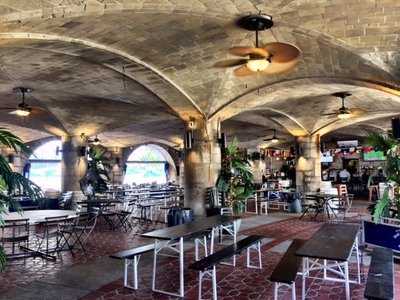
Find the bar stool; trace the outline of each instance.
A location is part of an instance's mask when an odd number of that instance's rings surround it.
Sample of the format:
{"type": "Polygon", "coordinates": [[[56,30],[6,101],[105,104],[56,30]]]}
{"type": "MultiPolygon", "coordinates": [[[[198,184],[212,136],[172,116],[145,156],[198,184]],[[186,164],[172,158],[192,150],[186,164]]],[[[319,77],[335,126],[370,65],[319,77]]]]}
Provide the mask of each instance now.
{"type": "Polygon", "coordinates": [[[379,196],[378,197],[379,193],[379,190],[377,185],[371,185],[369,186],[368,187],[369,194],[368,201],[371,202],[372,202],[372,199],[375,192],[377,199],[379,196]]]}

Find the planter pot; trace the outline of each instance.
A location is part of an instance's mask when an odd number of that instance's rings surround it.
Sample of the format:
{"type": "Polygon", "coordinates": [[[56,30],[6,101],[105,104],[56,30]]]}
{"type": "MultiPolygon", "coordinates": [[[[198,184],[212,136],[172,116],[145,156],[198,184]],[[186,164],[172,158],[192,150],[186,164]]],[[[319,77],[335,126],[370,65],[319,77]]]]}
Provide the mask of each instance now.
{"type": "Polygon", "coordinates": [[[302,211],[302,207],[300,199],[296,198],[298,199],[295,199],[291,202],[289,204],[289,212],[292,213],[301,213],[302,211]]]}

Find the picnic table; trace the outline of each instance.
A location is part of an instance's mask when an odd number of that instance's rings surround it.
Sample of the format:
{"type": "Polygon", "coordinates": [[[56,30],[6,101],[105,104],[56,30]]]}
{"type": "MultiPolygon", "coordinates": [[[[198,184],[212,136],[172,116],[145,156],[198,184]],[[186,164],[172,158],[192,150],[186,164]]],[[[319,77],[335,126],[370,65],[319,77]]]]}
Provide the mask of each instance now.
{"type": "Polygon", "coordinates": [[[361,280],[360,275],[360,264],[358,244],[359,225],[337,224],[324,224],[305,244],[296,251],[296,255],[302,258],[302,278],[303,282],[302,293],[302,299],[305,299],[305,281],[306,277],[315,278],[315,277],[310,276],[310,271],[317,271],[322,270],[323,278],[317,277],[316,278],[338,282],[343,282],[345,285],[346,300],[350,300],[350,282],[360,284],[361,280]],[[349,275],[349,260],[354,251],[357,256],[357,267],[358,271],[357,280],[350,280],[349,275]],[[327,276],[329,272],[337,276],[335,277],[327,276]],[[321,264],[319,260],[323,261],[321,264]]]}
{"type": "MultiPolygon", "coordinates": [[[[207,231],[211,231],[211,254],[213,251],[214,231],[218,229],[221,226],[225,226],[233,223],[234,231],[234,242],[236,242],[236,234],[237,230],[235,221],[240,219],[239,217],[218,215],[213,217],[201,218],[192,222],[176,226],[156,230],[142,234],[141,236],[154,239],[154,255],[152,285],[152,289],[153,291],[176,297],[184,297],[184,255],[183,240],[201,235],[202,235],[207,231]],[[157,289],[156,286],[157,256],[162,256],[161,251],[166,249],[178,253],[179,261],[179,293],[157,289]]],[[[165,254],[164,256],[171,256],[169,253],[169,255],[165,254]]]]}

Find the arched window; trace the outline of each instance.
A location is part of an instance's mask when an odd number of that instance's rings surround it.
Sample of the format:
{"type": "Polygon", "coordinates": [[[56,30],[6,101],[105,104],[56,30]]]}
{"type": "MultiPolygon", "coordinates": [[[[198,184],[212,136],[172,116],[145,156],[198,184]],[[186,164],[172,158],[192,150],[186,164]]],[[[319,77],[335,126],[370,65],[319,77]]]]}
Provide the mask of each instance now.
{"type": "Polygon", "coordinates": [[[141,146],[134,150],[128,158],[126,163],[127,167],[124,179],[124,184],[133,184],[131,183],[139,184],[156,182],[158,184],[163,184],[170,180],[171,180],[171,171],[175,172],[175,167],[172,159],[166,150],[159,146],[150,144],[141,146]]]}
{"type": "Polygon", "coordinates": [[[29,178],[31,180],[44,190],[52,189],[60,191],[61,189],[61,158],[62,152],[56,150],[61,148],[61,140],[52,140],[36,148],[32,155],[30,156],[29,161],[31,165],[30,167],[29,178]]]}

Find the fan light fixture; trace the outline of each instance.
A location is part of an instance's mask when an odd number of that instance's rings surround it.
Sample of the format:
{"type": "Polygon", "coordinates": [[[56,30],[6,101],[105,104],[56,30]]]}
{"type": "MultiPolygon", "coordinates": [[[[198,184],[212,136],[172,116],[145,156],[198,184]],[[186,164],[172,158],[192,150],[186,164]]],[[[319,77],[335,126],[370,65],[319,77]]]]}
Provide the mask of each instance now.
{"type": "Polygon", "coordinates": [[[337,114],[338,119],[347,119],[351,118],[352,114],[349,112],[341,112],[337,114]]]}
{"type": "Polygon", "coordinates": [[[96,146],[100,144],[100,141],[97,136],[96,136],[92,143],[92,144],[96,146]]]}
{"type": "Polygon", "coordinates": [[[30,110],[24,107],[19,107],[14,113],[17,115],[22,117],[29,116],[31,112],[30,110]]]}
{"type": "Polygon", "coordinates": [[[271,140],[271,142],[275,144],[279,142],[279,139],[277,137],[273,137],[271,140]]]}
{"type": "Polygon", "coordinates": [[[269,67],[270,63],[267,59],[263,58],[264,59],[252,59],[247,62],[246,65],[248,69],[254,72],[264,71],[265,70],[269,67]]]}

